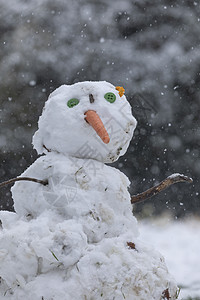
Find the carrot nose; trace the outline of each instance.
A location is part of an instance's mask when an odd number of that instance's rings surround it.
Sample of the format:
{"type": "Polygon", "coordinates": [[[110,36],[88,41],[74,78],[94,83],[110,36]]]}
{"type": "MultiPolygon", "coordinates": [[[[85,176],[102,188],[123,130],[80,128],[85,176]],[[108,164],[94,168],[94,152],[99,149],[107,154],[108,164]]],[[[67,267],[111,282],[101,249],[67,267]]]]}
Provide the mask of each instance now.
{"type": "Polygon", "coordinates": [[[85,120],[91,125],[102,140],[105,144],[108,144],[110,140],[109,136],[103,124],[103,123],[100,118],[96,112],[92,110],[88,110],[85,114],[86,115],[85,120]]]}

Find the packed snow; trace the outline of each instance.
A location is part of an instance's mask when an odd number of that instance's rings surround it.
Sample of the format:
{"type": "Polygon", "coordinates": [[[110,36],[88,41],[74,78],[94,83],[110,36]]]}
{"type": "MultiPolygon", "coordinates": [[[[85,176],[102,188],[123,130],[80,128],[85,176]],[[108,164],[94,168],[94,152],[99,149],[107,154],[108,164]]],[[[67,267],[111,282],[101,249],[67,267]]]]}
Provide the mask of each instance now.
{"type": "Polygon", "coordinates": [[[0,296],[12,300],[24,299],[29,300],[50,300],[71,299],[96,300],[100,299],[109,300],[134,299],[141,300],[176,299],[177,293],[177,286],[175,280],[169,273],[162,255],[151,246],[138,239],[137,219],[132,214],[132,209],[128,188],[130,183],[127,177],[117,169],[104,164],[104,162],[112,162],[125,153],[133,134],[137,122],[131,114],[131,108],[125,96],[109,83],[105,82],[85,82],[67,86],[62,86],[50,95],[39,121],[39,128],[34,136],[33,143],[38,152],[44,154],[35,161],[21,176],[30,177],[49,181],[47,185],[25,181],[17,182],[12,189],[15,212],[0,212],[2,227],[0,238],[0,275],[1,279],[0,296]],[[96,113],[92,122],[87,122],[86,113],[91,110],[96,113]],[[106,145],[102,135],[102,126],[103,132],[109,135],[110,141],[106,145]],[[97,126],[100,119],[104,122],[101,127],[97,126]],[[90,146],[85,152],[85,143],[90,146]],[[116,136],[115,129],[120,130],[116,136]]]}
{"type": "Polygon", "coordinates": [[[131,107],[124,95],[120,97],[118,90],[111,84],[104,81],[102,82],[87,82],[77,83],[73,85],[63,85],[57,89],[50,95],[49,99],[46,103],[43,113],[39,120],[39,128],[33,138],[34,148],[40,153],[46,153],[44,146],[48,149],[55,152],[67,154],[73,157],[84,158],[90,158],[109,163],[114,161],[126,152],[136,126],[136,119],[132,116],[131,107]],[[94,130],[85,120],[85,113],[91,109],[97,112],[99,116],[102,120],[110,136],[110,141],[106,146],[101,140],[94,130]],[[67,102],[71,99],[76,99],[81,102],[73,108],[67,108],[67,102]],[[116,98],[114,103],[107,102],[104,96],[108,93],[113,94],[116,98]],[[93,95],[94,102],[90,104],[89,95],[93,95]]]}

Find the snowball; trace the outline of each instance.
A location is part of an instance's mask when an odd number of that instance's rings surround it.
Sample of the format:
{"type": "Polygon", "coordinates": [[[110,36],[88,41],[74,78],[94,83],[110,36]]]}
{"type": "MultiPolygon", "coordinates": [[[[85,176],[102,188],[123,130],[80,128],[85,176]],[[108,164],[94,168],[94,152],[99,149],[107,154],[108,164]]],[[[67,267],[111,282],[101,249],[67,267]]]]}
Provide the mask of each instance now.
{"type": "Polygon", "coordinates": [[[38,153],[46,153],[46,149],[73,156],[80,158],[92,158],[96,160],[109,163],[117,160],[119,156],[123,155],[126,151],[132,137],[136,125],[136,121],[131,112],[131,107],[125,96],[120,97],[119,93],[113,85],[104,81],[102,82],[81,82],[70,86],[63,85],[54,91],[50,96],[45,105],[42,115],[39,120],[39,128],[33,138],[33,144],[38,153]],[[103,123],[110,137],[110,142],[105,145],[92,127],[85,121],[85,113],[89,110],[93,110],[97,112],[103,123]],[[117,97],[114,103],[108,102],[104,97],[106,93],[112,93],[117,97]],[[80,102],[76,106],[69,108],[66,103],[71,99],[76,99],[80,102]],[[94,102],[90,103],[89,98],[89,94],[93,94],[94,102]]]}

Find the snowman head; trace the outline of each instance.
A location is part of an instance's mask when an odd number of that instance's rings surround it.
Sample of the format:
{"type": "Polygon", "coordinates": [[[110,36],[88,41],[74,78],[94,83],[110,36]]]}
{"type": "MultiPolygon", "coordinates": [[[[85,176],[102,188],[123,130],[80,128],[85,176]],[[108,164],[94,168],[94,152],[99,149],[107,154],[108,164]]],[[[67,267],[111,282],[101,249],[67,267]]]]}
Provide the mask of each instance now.
{"type": "Polygon", "coordinates": [[[33,138],[33,145],[39,154],[44,153],[48,151],[52,151],[79,158],[89,158],[108,163],[116,161],[119,157],[125,153],[132,137],[135,128],[137,123],[131,112],[131,107],[123,93],[123,88],[114,86],[106,81],[94,82],[88,81],[76,83],[72,85],[62,85],[51,94],[46,102],[43,112],[39,120],[39,128],[33,138]]]}

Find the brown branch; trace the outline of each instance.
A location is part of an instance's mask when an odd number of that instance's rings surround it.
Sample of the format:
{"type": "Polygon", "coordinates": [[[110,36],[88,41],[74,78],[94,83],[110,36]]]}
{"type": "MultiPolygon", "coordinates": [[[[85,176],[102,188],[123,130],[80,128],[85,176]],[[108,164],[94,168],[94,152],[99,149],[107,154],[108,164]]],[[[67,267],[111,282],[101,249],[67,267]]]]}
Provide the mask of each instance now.
{"type": "Polygon", "coordinates": [[[8,184],[11,184],[17,181],[22,181],[27,180],[25,181],[30,181],[34,182],[39,183],[45,186],[46,184],[47,186],[48,182],[47,180],[41,180],[33,178],[27,177],[16,177],[18,178],[14,178],[7,181],[5,181],[1,183],[0,184],[0,188],[8,184]]]}
{"type": "Polygon", "coordinates": [[[49,150],[44,144],[43,147],[44,148],[49,152],[51,152],[50,148],[49,150]]]}
{"type": "Polygon", "coordinates": [[[193,182],[192,178],[190,178],[181,174],[172,174],[157,185],[139,194],[135,195],[131,197],[131,203],[133,204],[141,202],[150,198],[156,195],[170,186],[175,183],[182,182],[186,182],[191,183],[193,182]]]}

